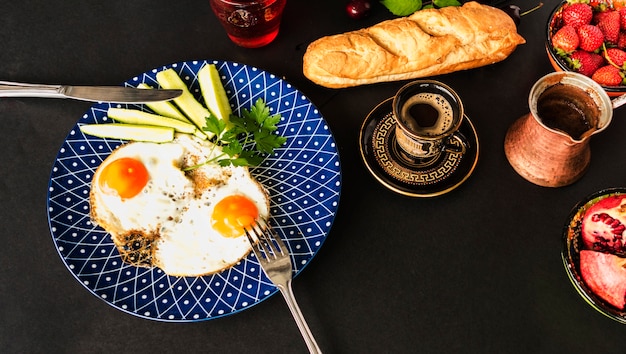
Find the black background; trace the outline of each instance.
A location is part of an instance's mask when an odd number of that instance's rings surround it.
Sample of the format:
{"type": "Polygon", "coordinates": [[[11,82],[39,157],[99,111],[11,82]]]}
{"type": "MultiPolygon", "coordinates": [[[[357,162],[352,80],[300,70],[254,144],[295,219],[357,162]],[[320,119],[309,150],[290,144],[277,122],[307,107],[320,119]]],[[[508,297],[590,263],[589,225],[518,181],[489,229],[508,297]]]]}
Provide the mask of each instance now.
{"type": "MultiPolygon", "coordinates": [[[[341,157],[343,185],[339,211],[325,245],[293,284],[297,299],[323,350],[330,353],[418,352],[431,353],[623,353],[626,327],[597,313],[581,299],[567,278],[560,257],[562,227],[572,207],[585,196],[603,188],[624,186],[626,175],[624,139],[626,108],[618,108],[609,129],[591,138],[592,162],[584,178],[571,186],[553,189],[536,186],[517,176],[504,157],[503,142],[508,125],[528,111],[527,95],[534,81],[552,70],[545,53],[544,34],[547,18],[557,0],[547,0],[541,9],[523,17],[518,32],[528,40],[503,62],[486,67],[434,77],[457,90],[480,137],[480,158],[472,177],[459,188],[438,198],[416,199],[395,194],[378,183],[363,166],[358,147],[359,129],[367,113],[382,101],[392,96],[405,82],[394,82],[337,90],[323,88],[310,82],[302,75],[302,56],[309,42],[320,37],[368,26],[393,16],[376,1],[371,17],[358,22],[346,17],[343,0],[289,0],[278,39],[261,49],[244,49],[231,44],[212,13],[208,0],[62,1],[23,0],[0,4],[0,79],[25,82],[97,85],[117,85],[138,74],[168,63],[198,59],[230,60],[255,66],[285,78],[310,98],[323,114],[335,136],[341,157]]],[[[49,175],[59,147],[74,124],[90,106],[88,102],[29,98],[0,98],[1,149],[0,158],[1,239],[0,274],[0,352],[9,353],[65,352],[70,353],[101,352],[307,352],[283,299],[279,295],[238,314],[200,323],[164,323],[141,319],[117,310],[91,294],[73,278],[56,252],[48,229],[46,203],[49,175]]],[[[534,6],[536,2],[518,1],[523,10],[534,6]]]]}

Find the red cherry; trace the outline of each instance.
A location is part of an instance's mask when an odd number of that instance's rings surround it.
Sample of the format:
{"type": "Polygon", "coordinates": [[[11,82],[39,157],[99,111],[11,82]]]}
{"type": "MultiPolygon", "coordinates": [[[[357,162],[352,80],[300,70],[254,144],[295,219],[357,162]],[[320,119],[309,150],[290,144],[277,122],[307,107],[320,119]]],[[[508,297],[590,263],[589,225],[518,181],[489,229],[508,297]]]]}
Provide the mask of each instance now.
{"type": "Polygon", "coordinates": [[[350,0],[346,5],[346,11],[349,17],[356,19],[361,19],[369,15],[372,5],[371,0],[350,0]]]}

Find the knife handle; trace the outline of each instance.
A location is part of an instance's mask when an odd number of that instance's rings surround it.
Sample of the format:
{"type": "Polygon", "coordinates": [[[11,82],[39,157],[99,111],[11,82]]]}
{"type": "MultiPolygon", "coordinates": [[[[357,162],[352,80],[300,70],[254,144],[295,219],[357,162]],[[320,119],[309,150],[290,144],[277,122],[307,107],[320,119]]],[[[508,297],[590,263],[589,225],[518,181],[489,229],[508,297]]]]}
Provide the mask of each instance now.
{"type": "Polygon", "coordinates": [[[0,81],[0,97],[31,97],[54,98],[64,97],[64,86],[60,85],[37,84],[21,83],[5,81],[0,81]]]}

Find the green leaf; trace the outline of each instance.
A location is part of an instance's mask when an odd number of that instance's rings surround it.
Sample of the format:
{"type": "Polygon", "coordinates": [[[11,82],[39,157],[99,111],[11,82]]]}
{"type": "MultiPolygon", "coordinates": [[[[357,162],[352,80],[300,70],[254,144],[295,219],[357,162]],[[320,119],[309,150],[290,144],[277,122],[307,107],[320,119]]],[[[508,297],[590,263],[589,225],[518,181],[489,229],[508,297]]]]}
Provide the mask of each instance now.
{"type": "Polygon", "coordinates": [[[229,118],[229,122],[231,126],[231,130],[232,128],[233,127],[237,127],[241,128],[245,130],[245,119],[242,117],[232,114],[231,115],[229,118]]]}
{"type": "Polygon", "coordinates": [[[222,159],[217,161],[219,166],[224,167],[230,166],[232,163],[232,159],[222,159]]]}
{"type": "MultiPolygon", "coordinates": [[[[214,133],[216,137],[214,141],[229,158],[219,158],[215,159],[220,166],[254,166],[259,165],[267,154],[273,154],[275,148],[281,147],[288,138],[276,134],[277,126],[281,119],[281,114],[270,115],[270,109],[260,97],[255,102],[249,110],[244,108],[240,117],[234,114],[230,115],[228,124],[212,114],[206,118],[206,126],[204,130],[214,133]]],[[[196,168],[215,161],[206,161],[205,163],[191,167],[190,169],[196,168]]]]}
{"type": "Polygon", "coordinates": [[[267,131],[263,131],[254,133],[254,140],[257,146],[257,150],[263,153],[269,154],[273,153],[274,148],[278,147],[282,145],[279,140],[279,136],[278,136],[267,131]]]}
{"type": "Polygon", "coordinates": [[[222,151],[227,154],[231,157],[235,156],[239,154],[243,151],[243,147],[241,143],[237,140],[235,140],[230,142],[222,147],[222,151]]]}
{"type": "Polygon", "coordinates": [[[255,166],[260,164],[264,160],[264,156],[255,151],[248,150],[244,150],[238,157],[230,160],[233,165],[238,166],[255,166]]]}
{"type": "Polygon", "coordinates": [[[459,1],[455,0],[433,0],[433,4],[438,7],[440,8],[450,6],[460,6],[462,5],[459,1]]]}
{"type": "Polygon", "coordinates": [[[247,159],[241,158],[237,158],[231,160],[232,165],[237,166],[249,166],[250,164],[250,163],[247,159]]]}
{"type": "Polygon", "coordinates": [[[270,111],[269,109],[261,98],[259,98],[251,108],[249,112],[249,113],[254,119],[259,127],[262,127],[265,120],[270,115],[270,111]]]}
{"type": "Polygon", "coordinates": [[[225,123],[223,120],[219,119],[214,115],[213,114],[209,114],[209,116],[205,118],[206,122],[206,124],[204,128],[203,126],[203,130],[213,133],[216,136],[220,137],[225,129],[225,123]]]}
{"type": "Polygon", "coordinates": [[[264,120],[263,127],[271,131],[274,131],[278,129],[277,124],[280,122],[281,116],[278,114],[274,115],[272,115],[268,117],[264,120]]]}
{"type": "Polygon", "coordinates": [[[422,8],[422,0],[382,0],[381,2],[389,11],[395,15],[400,16],[407,16],[422,8]]]}
{"type": "Polygon", "coordinates": [[[221,139],[222,145],[225,145],[238,140],[241,133],[237,130],[239,129],[233,129],[231,128],[223,133],[221,139]]]}
{"type": "Polygon", "coordinates": [[[246,152],[241,154],[243,155],[239,157],[241,158],[245,158],[246,161],[249,166],[258,166],[263,161],[264,157],[264,156],[255,152],[247,151],[246,152]]]}

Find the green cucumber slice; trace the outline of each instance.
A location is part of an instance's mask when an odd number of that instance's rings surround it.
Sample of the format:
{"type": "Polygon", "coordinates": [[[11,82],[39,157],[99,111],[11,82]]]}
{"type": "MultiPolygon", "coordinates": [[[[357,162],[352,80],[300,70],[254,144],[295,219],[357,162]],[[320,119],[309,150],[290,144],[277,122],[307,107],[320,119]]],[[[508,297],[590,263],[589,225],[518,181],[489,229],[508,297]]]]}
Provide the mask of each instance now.
{"type": "MultiPolygon", "coordinates": [[[[178,107],[198,128],[204,132],[203,128],[206,126],[206,118],[208,118],[210,114],[209,110],[196,100],[180,77],[172,68],[158,72],[156,75],[157,82],[165,89],[179,89],[183,91],[181,95],[177,97],[173,100],[178,107]]],[[[211,138],[213,134],[206,132],[209,136],[211,138]]]]}
{"type": "Polygon", "coordinates": [[[210,112],[214,114],[217,118],[222,119],[226,124],[229,120],[229,117],[232,112],[232,110],[222,82],[216,67],[214,64],[209,64],[202,67],[199,71],[197,76],[202,94],[206,105],[210,112]]]}
{"type": "Polygon", "coordinates": [[[109,108],[107,115],[114,120],[124,123],[139,125],[144,125],[168,127],[174,128],[178,132],[193,134],[197,129],[195,125],[175,119],[138,110],[133,109],[115,108],[109,108]]]}
{"type": "Polygon", "coordinates": [[[97,137],[119,139],[137,141],[153,142],[158,143],[169,142],[174,139],[174,129],[169,127],[163,127],[140,125],[134,125],[122,123],[109,123],[107,124],[90,124],[82,125],[78,128],[85,134],[92,135],[97,137]]]}
{"type": "MultiPolygon", "coordinates": [[[[178,110],[174,104],[168,101],[159,101],[155,102],[148,102],[144,104],[157,114],[163,116],[177,119],[185,122],[189,122],[186,116],[178,110]]],[[[136,87],[144,89],[152,89],[152,87],[145,83],[141,83],[136,87]]]]}

